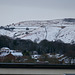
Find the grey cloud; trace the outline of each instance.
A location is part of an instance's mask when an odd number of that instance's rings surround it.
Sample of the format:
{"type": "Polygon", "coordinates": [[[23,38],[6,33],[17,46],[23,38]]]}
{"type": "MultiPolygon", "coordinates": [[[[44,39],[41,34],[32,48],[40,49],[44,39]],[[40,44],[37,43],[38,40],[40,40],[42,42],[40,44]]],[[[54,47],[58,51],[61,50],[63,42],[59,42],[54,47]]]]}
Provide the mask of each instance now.
{"type": "Polygon", "coordinates": [[[42,19],[40,20],[45,19],[43,20],[48,19],[53,19],[57,18],[58,20],[58,18],[69,17],[75,17],[75,0],[0,0],[0,22],[1,20],[0,25],[4,25],[5,23],[5,25],[13,22],[18,22],[24,20],[29,20],[30,19],[32,20],[35,19],[33,20],[37,19],[35,20],[42,19]]]}

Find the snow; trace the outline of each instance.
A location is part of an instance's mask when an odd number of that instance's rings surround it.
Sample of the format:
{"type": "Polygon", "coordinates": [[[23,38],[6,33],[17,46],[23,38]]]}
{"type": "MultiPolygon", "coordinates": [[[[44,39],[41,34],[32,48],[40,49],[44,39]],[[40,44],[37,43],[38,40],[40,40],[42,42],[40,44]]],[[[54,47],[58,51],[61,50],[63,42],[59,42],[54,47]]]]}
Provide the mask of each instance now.
{"type": "Polygon", "coordinates": [[[16,28],[11,31],[3,29],[0,29],[0,34],[2,35],[6,35],[13,38],[17,38],[26,39],[24,40],[29,39],[33,41],[36,41],[38,43],[42,40],[46,39],[50,41],[60,40],[64,42],[65,43],[73,43],[71,42],[75,41],[75,22],[66,22],[62,20],[64,19],[58,19],[54,20],[48,20],[40,21],[36,20],[35,22],[35,20],[31,21],[25,21],[14,24],[10,24],[10,25],[4,27],[14,28],[16,28]],[[26,30],[26,28],[29,28],[29,30],[26,30]],[[27,31],[28,34],[26,34],[27,31]]]}
{"type": "Polygon", "coordinates": [[[47,27],[47,38],[46,39],[50,41],[52,41],[56,39],[56,35],[60,32],[58,31],[62,28],[54,27],[47,27]]]}
{"type": "Polygon", "coordinates": [[[12,37],[13,37],[14,33],[15,32],[7,31],[9,30],[0,29],[0,35],[6,35],[12,37]]]}
{"type": "Polygon", "coordinates": [[[61,30],[61,34],[59,35],[57,39],[59,39],[63,41],[65,42],[63,43],[71,43],[73,39],[74,42],[75,40],[75,26],[70,26],[72,27],[67,27],[61,30]]]}
{"type": "Polygon", "coordinates": [[[60,59],[58,60],[61,61],[67,58],[68,57],[64,57],[60,59]]]}
{"type": "Polygon", "coordinates": [[[16,52],[14,53],[10,53],[14,56],[22,56],[24,55],[20,52],[16,52]]]}
{"type": "Polygon", "coordinates": [[[1,49],[9,50],[9,48],[8,47],[4,47],[1,49]]]}

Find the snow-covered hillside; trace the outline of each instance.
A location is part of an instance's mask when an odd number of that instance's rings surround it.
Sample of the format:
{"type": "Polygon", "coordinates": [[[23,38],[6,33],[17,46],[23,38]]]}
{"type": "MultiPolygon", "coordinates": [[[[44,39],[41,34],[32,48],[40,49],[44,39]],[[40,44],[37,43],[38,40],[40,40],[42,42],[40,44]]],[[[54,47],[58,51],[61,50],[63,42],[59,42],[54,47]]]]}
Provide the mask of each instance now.
{"type": "Polygon", "coordinates": [[[4,27],[0,27],[0,34],[2,35],[6,35],[13,38],[14,38],[29,39],[38,43],[42,40],[46,39],[50,41],[60,40],[64,42],[65,43],[74,43],[75,41],[75,19],[68,18],[64,19],[60,19],[52,20],[36,21],[26,21],[20,22],[15,24],[13,23],[9,25],[7,25],[4,27]]]}

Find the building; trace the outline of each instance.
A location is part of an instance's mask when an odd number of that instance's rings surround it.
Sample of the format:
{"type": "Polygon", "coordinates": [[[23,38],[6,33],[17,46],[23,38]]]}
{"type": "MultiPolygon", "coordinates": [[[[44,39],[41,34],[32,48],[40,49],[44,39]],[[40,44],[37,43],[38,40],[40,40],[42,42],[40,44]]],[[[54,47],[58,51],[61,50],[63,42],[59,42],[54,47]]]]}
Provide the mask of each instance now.
{"type": "Polygon", "coordinates": [[[37,59],[40,58],[41,55],[31,55],[32,60],[33,59],[37,59]]]}
{"type": "Polygon", "coordinates": [[[4,51],[2,52],[6,51],[4,52],[11,50],[7,47],[2,47],[0,51],[4,51]]]}
{"type": "Polygon", "coordinates": [[[1,47],[0,53],[0,57],[4,57],[10,54],[10,53],[14,56],[18,57],[22,57],[23,56],[22,52],[20,52],[16,50],[11,50],[7,47],[3,47],[2,49],[1,47]]]}
{"type": "Polygon", "coordinates": [[[37,51],[33,51],[31,57],[32,59],[36,59],[40,58],[41,54],[40,56],[37,51]]]}
{"type": "Polygon", "coordinates": [[[0,54],[0,62],[8,62],[10,63],[13,62],[11,63],[15,62],[19,62],[21,59],[23,55],[22,52],[15,50],[11,50],[7,47],[3,47],[2,49],[1,47],[0,54]]]}

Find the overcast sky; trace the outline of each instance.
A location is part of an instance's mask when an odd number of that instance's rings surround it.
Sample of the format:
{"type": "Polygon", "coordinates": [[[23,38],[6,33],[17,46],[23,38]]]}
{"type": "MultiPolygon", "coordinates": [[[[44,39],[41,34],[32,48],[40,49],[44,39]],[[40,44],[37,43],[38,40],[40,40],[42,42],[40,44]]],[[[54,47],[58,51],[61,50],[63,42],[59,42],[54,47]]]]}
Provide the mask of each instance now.
{"type": "Polygon", "coordinates": [[[75,0],[0,0],[0,25],[5,25],[13,23],[16,23],[21,21],[30,20],[48,20],[55,19],[70,18],[75,18],[75,0]]]}

